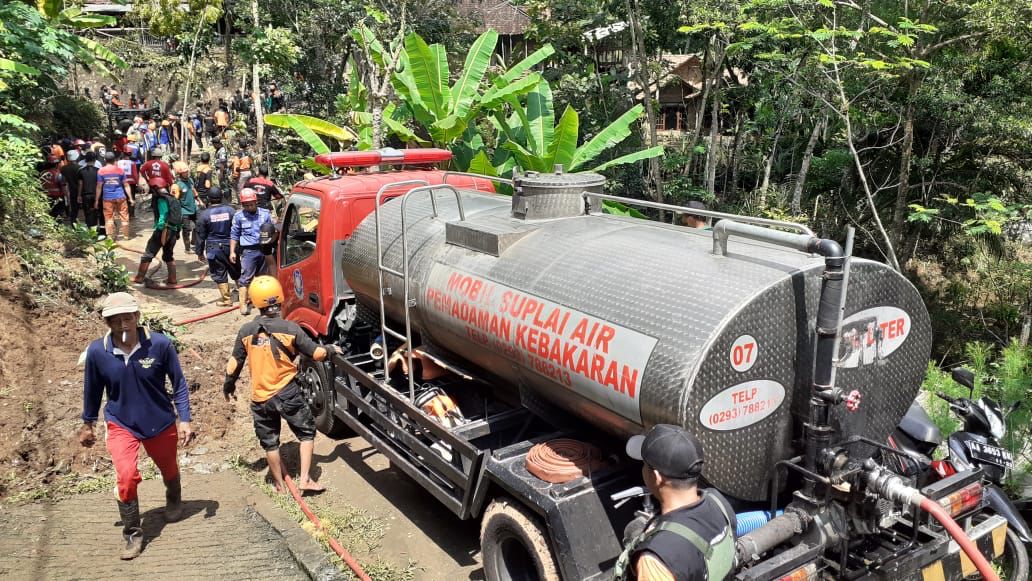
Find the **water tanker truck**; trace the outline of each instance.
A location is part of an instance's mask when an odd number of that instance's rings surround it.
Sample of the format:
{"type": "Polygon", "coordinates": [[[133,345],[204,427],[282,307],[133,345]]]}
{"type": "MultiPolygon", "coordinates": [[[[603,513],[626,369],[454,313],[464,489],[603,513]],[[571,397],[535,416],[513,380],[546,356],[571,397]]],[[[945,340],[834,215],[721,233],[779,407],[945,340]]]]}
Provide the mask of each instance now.
{"type": "MultiPolygon", "coordinates": [[[[931,348],[930,319],[917,291],[903,276],[880,263],[848,256],[841,246],[798,224],[707,212],[720,219],[710,231],[604,213],[604,204],[618,202],[668,210],[690,210],[607,196],[599,174],[519,174],[514,181],[429,169],[404,170],[309,180],[295,185],[285,212],[277,266],[288,296],[285,315],[345,351],[328,364],[302,361],[302,383],[322,431],[331,437],[359,434],[461,519],[480,519],[482,558],[487,579],[609,579],[628,526],[649,516],[652,505],[642,487],[640,466],[621,453],[627,437],[664,422],[695,433],[707,450],[703,481],[728,497],[739,516],[737,579],[961,579],[1003,556],[1006,519],[984,512],[979,471],[961,472],[923,489],[887,469],[885,440],[917,396],[931,348]]],[[[327,166],[445,162],[448,152],[387,151],[323,155],[327,166]]]]}

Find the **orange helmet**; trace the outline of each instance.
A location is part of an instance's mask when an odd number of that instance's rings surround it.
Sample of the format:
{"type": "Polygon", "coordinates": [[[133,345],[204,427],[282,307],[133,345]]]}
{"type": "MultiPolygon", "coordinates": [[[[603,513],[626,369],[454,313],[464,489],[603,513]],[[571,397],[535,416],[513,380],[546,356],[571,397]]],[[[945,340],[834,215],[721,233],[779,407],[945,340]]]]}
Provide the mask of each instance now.
{"type": "Polygon", "coordinates": [[[176,174],[189,173],[190,169],[188,164],[182,161],[177,161],[173,163],[173,170],[176,174]]]}
{"type": "Polygon", "coordinates": [[[239,199],[241,204],[251,202],[257,202],[257,198],[256,193],[253,189],[249,188],[244,188],[240,190],[239,199]]]}
{"type": "Polygon", "coordinates": [[[248,288],[250,299],[253,304],[260,309],[277,305],[281,305],[285,299],[282,288],[278,280],[274,277],[265,275],[254,278],[248,288]]]}

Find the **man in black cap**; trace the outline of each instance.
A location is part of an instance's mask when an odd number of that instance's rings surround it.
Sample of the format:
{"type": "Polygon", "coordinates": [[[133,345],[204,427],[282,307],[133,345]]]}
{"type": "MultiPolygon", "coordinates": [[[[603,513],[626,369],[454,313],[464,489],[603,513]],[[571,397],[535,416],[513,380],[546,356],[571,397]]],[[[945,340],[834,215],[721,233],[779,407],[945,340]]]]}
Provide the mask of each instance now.
{"type": "MultiPolygon", "coordinates": [[[[708,222],[708,218],[702,215],[688,212],[681,215],[681,225],[692,228],[703,229],[711,229],[708,222]]],[[[691,200],[686,205],[687,208],[706,211],[707,207],[703,202],[695,200],[691,200]]]]}
{"type": "Polygon", "coordinates": [[[659,500],[661,512],[647,523],[643,532],[630,541],[616,564],[616,578],[643,581],[721,581],[730,578],[735,566],[735,515],[727,501],[715,490],[699,491],[698,484],[704,461],[703,446],[693,435],[674,425],[658,424],[645,435],[634,436],[627,442],[627,453],[631,458],[642,461],[644,481],[651,494],[659,500]]]}

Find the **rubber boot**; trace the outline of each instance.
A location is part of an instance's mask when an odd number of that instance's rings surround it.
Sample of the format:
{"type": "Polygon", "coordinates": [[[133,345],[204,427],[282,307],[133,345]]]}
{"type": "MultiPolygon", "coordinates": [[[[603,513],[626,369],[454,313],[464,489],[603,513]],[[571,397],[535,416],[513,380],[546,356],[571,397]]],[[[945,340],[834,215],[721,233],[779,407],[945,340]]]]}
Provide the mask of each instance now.
{"type": "Polygon", "coordinates": [[[229,283],[219,283],[218,286],[220,293],[221,297],[217,304],[221,306],[227,307],[232,305],[232,301],[231,290],[229,283]]]}
{"type": "Polygon", "coordinates": [[[248,292],[248,287],[242,287],[239,287],[239,291],[240,309],[243,315],[247,316],[251,314],[251,305],[249,301],[248,292]]]}
{"type": "Polygon", "coordinates": [[[174,285],[178,284],[177,277],[176,264],[174,260],[171,260],[166,262],[168,273],[168,275],[165,281],[165,285],[174,285]]]}
{"type": "Polygon", "coordinates": [[[169,523],[177,522],[182,519],[183,515],[181,480],[178,475],[175,479],[164,482],[166,489],[166,503],[164,517],[165,521],[169,523]]]}
{"type": "Polygon", "coordinates": [[[125,548],[119,557],[123,560],[131,560],[137,557],[141,554],[143,547],[143,533],[138,500],[134,500],[127,503],[118,502],[119,513],[123,524],[123,538],[126,542],[125,548]]]}
{"type": "Polygon", "coordinates": [[[150,265],[152,261],[145,261],[141,260],[138,271],[136,275],[132,280],[132,283],[137,285],[144,284],[146,279],[146,275],[150,265]]]}
{"type": "Polygon", "coordinates": [[[190,253],[192,250],[193,239],[192,241],[193,233],[191,231],[184,229],[182,236],[183,238],[184,248],[187,253],[190,253]]]}

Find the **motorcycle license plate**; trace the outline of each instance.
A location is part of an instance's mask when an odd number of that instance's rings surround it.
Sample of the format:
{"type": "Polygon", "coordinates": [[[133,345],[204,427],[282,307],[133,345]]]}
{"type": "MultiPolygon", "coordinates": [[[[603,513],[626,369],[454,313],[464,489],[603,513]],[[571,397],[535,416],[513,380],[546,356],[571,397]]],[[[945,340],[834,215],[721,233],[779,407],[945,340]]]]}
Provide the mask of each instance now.
{"type": "Polygon", "coordinates": [[[973,458],[980,461],[989,463],[1006,468],[1011,468],[1013,464],[1013,459],[1012,455],[1008,450],[995,446],[974,441],[967,441],[966,444],[973,458]]]}

